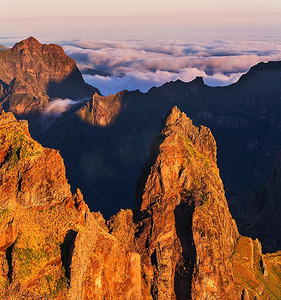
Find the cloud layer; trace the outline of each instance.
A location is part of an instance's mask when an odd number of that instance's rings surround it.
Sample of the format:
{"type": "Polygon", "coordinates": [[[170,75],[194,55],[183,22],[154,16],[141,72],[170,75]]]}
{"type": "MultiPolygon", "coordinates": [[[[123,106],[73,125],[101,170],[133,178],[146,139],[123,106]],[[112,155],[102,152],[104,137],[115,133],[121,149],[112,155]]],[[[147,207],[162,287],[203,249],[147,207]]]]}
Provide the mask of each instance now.
{"type": "Polygon", "coordinates": [[[75,59],[82,72],[85,81],[100,89],[103,95],[108,95],[124,89],[131,90],[141,89],[144,93],[153,86],[159,86],[168,81],[180,79],[187,82],[192,80],[197,76],[202,76],[206,84],[213,86],[218,86],[227,85],[237,81],[242,74],[248,71],[250,67],[261,61],[266,62],[270,60],[281,60],[281,43],[272,39],[266,39],[260,40],[254,39],[245,41],[238,39],[226,39],[213,41],[205,40],[201,40],[189,42],[174,40],[167,41],[159,40],[153,42],[144,40],[108,41],[100,41],[82,40],[67,44],[64,48],[67,54],[75,59]]]}

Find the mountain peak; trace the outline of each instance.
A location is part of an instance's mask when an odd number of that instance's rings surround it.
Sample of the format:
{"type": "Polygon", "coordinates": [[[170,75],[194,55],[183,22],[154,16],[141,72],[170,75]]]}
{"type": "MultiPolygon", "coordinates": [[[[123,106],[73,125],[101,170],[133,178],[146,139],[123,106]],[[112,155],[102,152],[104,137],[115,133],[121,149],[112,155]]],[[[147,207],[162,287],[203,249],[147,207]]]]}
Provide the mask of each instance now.
{"type": "Polygon", "coordinates": [[[209,298],[213,291],[209,285],[215,286],[217,298],[231,299],[235,292],[231,269],[229,268],[233,247],[238,236],[236,225],[229,212],[223,189],[223,185],[219,175],[219,171],[214,160],[216,149],[214,138],[208,128],[194,126],[191,120],[175,106],[167,117],[165,122],[154,149],[156,153],[152,153],[153,157],[150,161],[150,168],[144,169],[139,182],[142,186],[141,205],[140,209],[143,217],[141,233],[137,241],[138,245],[144,245],[149,249],[141,253],[144,273],[150,274],[151,278],[146,282],[151,282],[153,286],[143,286],[148,290],[156,290],[160,299],[173,299],[181,295],[180,299],[204,299],[209,298]],[[212,272],[208,271],[208,276],[204,275],[209,266],[208,261],[214,262],[212,272]],[[221,273],[228,281],[228,290],[224,291],[226,282],[220,280],[221,273]],[[202,232],[207,232],[212,229],[212,234],[202,237],[202,232]],[[219,239],[212,238],[219,235],[219,239]],[[226,229],[223,233],[221,228],[226,229]],[[150,258],[147,253],[152,254],[150,258]],[[158,151],[155,149],[158,145],[158,151]]]}
{"type": "Polygon", "coordinates": [[[173,125],[179,125],[179,122],[182,121],[187,121],[189,120],[186,115],[185,113],[181,112],[177,106],[174,106],[171,110],[166,119],[165,124],[166,127],[173,125]]]}
{"type": "Polygon", "coordinates": [[[41,48],[42,46],[42,45],[38,40],[31,36],[29,38],[25,39],[20,42],[16,43],[12,49],[16,49],[20,48],[24,46],[27,46],[29,48],[41,48]]]}
{"type": "Polygon", "coordinates": [[[36,44],[40,44],[41,46],[41,44],[37,39],[32,36],[30,36],[30,37],[22,41],[23,43],[36,44]]]}
{"type": "Polygon", "coordinates": [[[33,37],[30,37],[14,45],[12,49],[6,51],[0,52],[1,59],[0,72],[0,83],[2,82],[9,86],[9,93],[2,86],[1,98],[3,97],[0,108],[8,109],[18,115],[25,115],[35,111],[42,111],[47,104],[50,98],[90,99],[93,94],[97,90],[85,83],[81,74],[74,60],[67,56],[61,46],[53,44],[42,44],[33,37]]]}
{"type": "Polygon", "coordinates": [[[197,127],[193,125],[192,120],[188,118],[186,114],[180,111],[177,106],[174,106],[165,121],[165,124],[162,133],[166,136],[172,134],[172,133],[179,134],[186,137],[192,141],[198,152],[208,156],[212,163],[216,163],[216,154],[217,150],[215,140],[209,128],[202,126],[197,127]]]}
{"type": "Polygon", "coordinates": [[[121,110],[121,106],[122,100],[126,93],[126,90],[120,92],[115,95],[110,95],[106,97],[99,95],[97,92],[93,95],[92,100],[87,101],[83,107],[77,112],[78,117],[85,122],[95,126],[103,127],[111,125],[114,120],[121,110]]]}
{"type": "Polygon", "coordinates": [[[174,106],[171,110],[170,117],[172,115],[178,118],[179,118],[179,117],[181,113],[180,109],[176,106],[174,106]]]}
{"type": "Polygon", "coordinates": [[[12,114],[14,113],[9,112],[5,112],[3,109],[1,113],[0,112],[0,117],[1,123],[2,125],[8,123],[17,121],[16,120],[16,119],[14,115],[12,114]]]}

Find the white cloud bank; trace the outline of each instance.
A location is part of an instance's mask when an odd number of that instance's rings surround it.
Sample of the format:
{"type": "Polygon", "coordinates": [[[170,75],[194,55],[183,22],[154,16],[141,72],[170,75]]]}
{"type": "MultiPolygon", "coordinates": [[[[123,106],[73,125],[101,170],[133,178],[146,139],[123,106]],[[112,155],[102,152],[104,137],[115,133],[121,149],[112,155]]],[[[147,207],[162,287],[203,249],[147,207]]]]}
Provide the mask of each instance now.
{"type": "Polygon", "coordinates": [[[270,60],[281,60],[281,42],[271,39],[243,41],[236,39],[225,39],[215,41],[201,40],[189,42],[179,41],[155,41],[153,42],[145,40],[135,41],[130,40],[126,41],[99,41],[81,40],[64,46],[66,53],[75,59],[82,72],[86,82],[96,87],[105,95],[112,94],[124,89],[130,90],[134,90],[138,89],[145,92],[153,86],[159,86],[168,81],[179,79],[183,81],[191,81],[197,76],[202,76],[206,84],[213,86],[219,86],[228,85],[238,80],[242,74],[248,71],[250,67],[262,61],[266,62],[270,60]]]}

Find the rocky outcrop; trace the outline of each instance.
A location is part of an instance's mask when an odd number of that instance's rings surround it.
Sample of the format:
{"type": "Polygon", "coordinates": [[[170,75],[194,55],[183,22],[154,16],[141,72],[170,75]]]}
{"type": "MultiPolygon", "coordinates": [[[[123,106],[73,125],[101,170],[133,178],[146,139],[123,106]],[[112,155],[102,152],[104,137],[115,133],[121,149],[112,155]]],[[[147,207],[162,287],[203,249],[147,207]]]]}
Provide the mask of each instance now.
{"type": "Polygon", "coordinates": [[[75,241],[72,259],[70,277],[69,299],[124,299],[139,300],[143,299],[141,295],[141,279],[140,256],[136,253],[128,252],[120,242],[106,231],[98,227],[98,223],[90,213],[86,220],[85,230],[78,233],[77,237],[75,241]]]}
{"type": "Polygon", "coordinates": [[[164,123],[164,127],[152,146],[151,155],[140,177],[138,194],[139,200],[139,211],[122,210],[109,221],[110,233],[116,237],[128,249],[138,252],[141,258],[142,284],[142,299],[276,299],[280,297],[279,285],[281,281],[280,273],[276,272],[281,261],[279,253],[263,255],[260,241],[239,236],[235,222],[231,217],[225,197],[223,187],[216,164],[216,143],[209,129],[203,126],[195,127],[185,114],[174,107],[164,123]],[[274,283],[270,283],[271,278],[274,283]]]}
{"type": "Polygon", "coordinates": [[[137,299],[141,299],[141,283],[140,256],[124,247],[116,238],[109,234],[104,220],[100,214],[92,214],[83,200],[80,190],[72,194],[66,178],[63,161],[58,151],[44,148],[30,137],[27,121],[17,121],[13,114],[3,112],[0,116],[0,242],[0,299],[7,299],[137,299]]]}
{"type": "Polygon", "coordinates": [[[8,211],[7,209],[1,211],[1,217],[0,215],[1,221],[0,226],[0,252],[4,252],[11,246],[12,246],[15,241],[17,237],[17,227],[15,221],[13,217],[9,216],[8,211]]]}
{"type": "Polygon", "coordinates": [[[232,259],[235,288],[238,295],[241,295],[241,299],[278,299],[281,297],[280,286],[280,274],[278,270],[280,268],[281,256],[280,250],[279,252],[268,254],[262,254],[262,249],[261,244],[257,239],[253,240],[247,237],[241,236],[238,240],[234,248],[232,259]]]}
{"type": "Polygon", "coordinates": [[[167,118],[163,129],[157,138],[152,149],[151,159],[141,175],[140,181],[145,182],[138,194],[141,196],[137,238],[135,242],[142,259],[143,291],[145,295],[150,294],[153,299],[216,299],[220,298],[233,299],[235,294],[233,277],[231,265],[231,256],[238,234],[236,225],[229,212],[222,184],[216,164],[216,146],[215,141],[209,130],[202,126],[197,129],[186,116],[175,107],[167,118]]]}
{"type": "Polygon", "coordinates": [[[124,95],[127,91],[122,91],[122,92],[106,97],[101,96],[96,93],[93,96],[92,100],[85,102],[84,106],[77,111],[77,115],[84,121],[92,125],[97,126],[103,127],[108,126],[112,123],[118,114],[121,108],[121,100],[124,95]]]}
{"type": "Polygon", "coordinates": [[[35,38],[31,37],[18,43],[12,48],[6,51],[0,52],[0,80],[9,85],[8,92],[0,94],[0,107],[20,115],[25,115],[31,112],[42,111],[48,102],[50,98],[66,98],[77,99],[90,98],[94,92],[98,92],[98,90],[86,84],[74,61],[66,55],[61,47],[53,44],[49,45],[41,44],[35,38]]]}
{"type": "Polygon", "coordinates": [[[1,167],[0,172],[1,181],[0,192],[0,204],[2,208],[13,208],[18,203],[26,208],[33,207],[45,207],[60,203],[66,198],[71,197],[70,187],[65,177],[60,174],[65,174],[65,169],[63,161],[58,151],[51,149],[44,148],[30,137],[28,130],[28,126],[27,121],[17,121],[11,113],[3,113],[0,117],[0,163],[1,167]]]}
{"type": "Polygon", "coordinates": [[[0,227],[0,296],[4,299],[12,299],[16,297],[27,299],[37,299],[43,296],[51,299],[55,298],[62,299],[66,295],[67,281],[64,270],[63,257],[60,246],[63,242],[68,231],[81,224],[80,220],[86,212],[80,209],[82,204],[78,201],[80,193],[72,195],[65,176],[65,170],[62,158],[56,150],[44,148],[30,137],[27,121],[17,121],[13,114],[3,112],[0,116],[0,227]]]}

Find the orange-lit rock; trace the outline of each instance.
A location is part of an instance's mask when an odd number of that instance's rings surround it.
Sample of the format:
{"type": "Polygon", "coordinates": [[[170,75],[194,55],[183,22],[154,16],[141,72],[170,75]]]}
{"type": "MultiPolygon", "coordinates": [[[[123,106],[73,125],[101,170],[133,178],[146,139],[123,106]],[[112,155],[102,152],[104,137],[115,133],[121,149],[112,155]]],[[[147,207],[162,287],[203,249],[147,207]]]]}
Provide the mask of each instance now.
{"type": "Polygon", "coordinates": [[[166,119],[162,130],[152,146],[151,156],[140,177],[138,185],[139,210],[122,210],[106,222],[100,212],[91,213],[79,189],[72,195],[66,178],[63,161],[58,151],[44,148],[29,136],[27,122],[17,121],[11,113],[1,113],[0,118],[0,273],[0,298],[5,299],[127,299],[131,300],[152,299],[254,299],[280,299],[280,277],[281,256],[279,252],[264,255],[259,241],[239,236],[236,225],[229,212],[216,162],[216,143],[209,130],[204,127],[195,127],[187,117],[175,107],[166,119]]]}
{"type": "Polygon", "coordinates": [[[16,226],[14,218],[6,218],[7,211],[5,210],[3,211],[1,211],[0,236],[0,252],[5,252],[15,241],[17,237],[17,226],[16,226]]]}
{"type": "Polygon", "coordinates": [[[42,44],[32,37],[18,43],[12,48],[6,51],[0,51],[0,79],[3,83],[0,88],[1,107],[20,115],[42,111],[50,99],[55,97],[60,98],[90,98],[93,93],[98,91],[85,83],[79,70],[78,69],[74,60],[67,56],[59,45],[51,44],[42,44]]]}
{"type": "Polygon", "coordinates": [[[44,148],[30,137],[26,121],[17,121],[13,114],[3,112],[0,116],[0,172],[1,178],[0,189],[0,299],[15,299],[19,297],[23,299],[88,299],[142,299],[141,288],[141,274],[140,257],[138,253],[131,251],[116,238],[109,233],[106,223],[101,214],[97,213],[91,213],[79,189],[73,195],[67,182],[63,161],[58,151],[44,148]]]}
{"type": "Polygon", "coordinates": [[[87,217],[85,229],[78,233],[75,241],[72,259],[70,276],[71,280],[70,284],[69,295],[69,299],[142,299],[141,294],[141,277],[140,258],[138,254],[126,251],[125,247],[115,238],[106,231],[99,227],[97,222],[91,214],[87,217]]]}
{"type": "Polygon", "coordinates": [[[77,115],[84,121],[92,125],[97,126],[104,127],[110,125],[118,114],[120,110],[121,106],[121,101],[122,97],[125,93],[125,91],[106,97],[101,96],[96,93],[93,96],[92,100],[87,101],[82,108],[77,111],[77,115]]]}
{"type": "Polygon", "coordinates": [[[0,202],[1,206],[11,208],[16,202],[25,207],[45,207],[61,202],[66,198],[71,197],[70,187],[65,177],[65,167],[62,159],[57,150],[44,148],[38,143],[31,138],[28,132],[28,125],[26,121],[21,121],[17,122],[14,116],[10,113],[3,113],[0,117],[0,151],[1,165],[0,174],[1,178],[0,195],[0,202]]]}
{"type": "Polygon", "coordinates": [[[216,164],[216,146],[215,141],[209,130],[202,126],[197,129],[186,116],[175,107],[167,118],[163,129],[155,141],[149,163],[141,175],[140,183],[144,189],[137,194],[141,195],[138,227],[139,233],[135,242],[141,256],[143,265],[143,293],[152,295],[153,299],[216,299],[220,298],[229,299],[235,295],[231,261],[232,253],[238,234],[236,225],[229,212],[222,184],[216,164]]]}

